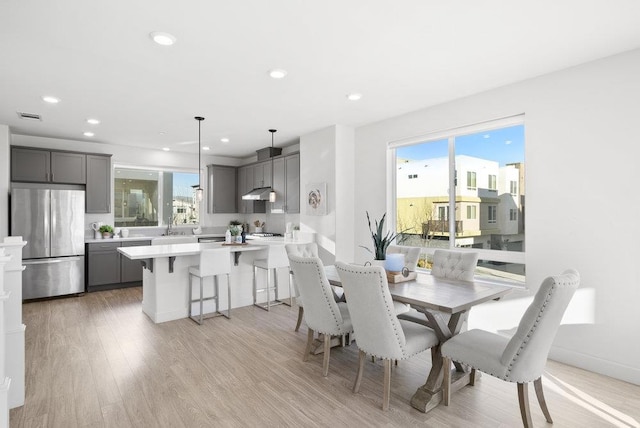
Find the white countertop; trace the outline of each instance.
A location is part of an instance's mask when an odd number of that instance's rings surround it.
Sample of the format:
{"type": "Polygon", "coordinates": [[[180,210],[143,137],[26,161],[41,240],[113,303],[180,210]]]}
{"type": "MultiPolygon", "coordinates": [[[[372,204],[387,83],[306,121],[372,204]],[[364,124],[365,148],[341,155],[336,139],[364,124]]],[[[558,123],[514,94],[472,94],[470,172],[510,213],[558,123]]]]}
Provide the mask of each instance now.
{"type": "MultiPolygon", "coordinates": [[[[155,258],[183,256],[198,255],[204,249],[224,247],[222,243],[183,243],[179,244],[175,244],[148,246],[122,247],[117,250],[130,259],[137,260],[155,258]]],[[[274,244],[284,244],[284,241],[276,242],[264,242],[248,243],[245,245],[229,245],[230,252],[234,252],[257,251],[265,249],[266,246],[274,244]]]]}
{"type": "MultiPolygon", "coordinates": [[[[135,235],[133,236],[131,235],[126,238],[119,237],[98,239],[90,238],[85,238],[85,243],[99,243],[116,242],[135,241],[139,241],[152,240],[155,238],[167,238],[167,236],[163,236],[159,235],[151,236],[135,235]]],[[[192,235],[171,235],[171,237],[195,237],[196,239],[201,238],[224,238],[224,234],[216,233],[203,234],[196,235],[190,234],[192,235]]]]}

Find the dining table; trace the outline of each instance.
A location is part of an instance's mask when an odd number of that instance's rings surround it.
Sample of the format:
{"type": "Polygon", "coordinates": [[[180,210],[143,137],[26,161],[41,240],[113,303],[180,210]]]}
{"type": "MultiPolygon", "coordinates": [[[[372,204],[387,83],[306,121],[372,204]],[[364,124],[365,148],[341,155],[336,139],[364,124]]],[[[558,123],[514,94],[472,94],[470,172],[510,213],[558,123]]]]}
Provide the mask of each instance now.
{"type": "MultiPolygon", "coordinates": [[[[393,283],[389,283],[389,290],[393,300],[409,304],[425,315],[427,325],[432,328],[439,339],[439,344],[431,350],[432,365],[425,383],[417,389],[411,400],[411,406],[423,412],[427,412],[436,407],[443,399],[442,384],[444,369],[452,370],[451,385],[451,392],[457,391],[464,386],[475,382],[469,370],[458,363],[453,367],[443,367],[443,358],[440,350],[443,343],[460,332],[472,307],[488,301],[499,299],[511,291],[511,287],[483,280],[463,281],[442,278],[426,273],[419,272],[414,280],[393,283]]],[[[329,265],[324,268],[330,285],[341,286],[341,280],[334,265],[329,265]]]]}

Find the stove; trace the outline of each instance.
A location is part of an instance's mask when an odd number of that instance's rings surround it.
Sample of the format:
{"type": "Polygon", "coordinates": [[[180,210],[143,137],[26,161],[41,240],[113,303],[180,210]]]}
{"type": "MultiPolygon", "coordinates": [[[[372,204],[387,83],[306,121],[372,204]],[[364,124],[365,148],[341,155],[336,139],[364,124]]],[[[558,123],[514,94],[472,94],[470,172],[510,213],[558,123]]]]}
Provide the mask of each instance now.
{"type": "Polygon", "coordinates": [[[252,233],[251,236],[260,237],[282,237],[283,235],[279,233],[274,233],[263,232],[259,233],[252,233]]]}

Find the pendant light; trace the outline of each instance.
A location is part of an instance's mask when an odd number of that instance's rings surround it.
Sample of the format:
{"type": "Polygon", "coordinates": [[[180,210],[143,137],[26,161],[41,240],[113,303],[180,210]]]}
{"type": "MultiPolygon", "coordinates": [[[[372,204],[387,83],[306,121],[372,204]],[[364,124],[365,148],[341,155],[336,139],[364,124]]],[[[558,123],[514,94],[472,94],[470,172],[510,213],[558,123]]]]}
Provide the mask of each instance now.
{"type": "Polygon", "coordinates": [[[271,134],[271,150],[270,154],[271,158],[271,190],[269,194],[269,202],[276,202],[276,193],[274,189],[273,190],[274,164],[273,158],[274,154],[274,135],[277,130],[275,129],[268,129],[271,134]]]}
{"type": "Polygon", "coordinates": [[[197,201],[203,201],[203,190],[200,185],[201,173],[201,122],[206,118],[197,116],[193,118],[198,121],[198,187],[196,190],[196,197],[197,201]]]}

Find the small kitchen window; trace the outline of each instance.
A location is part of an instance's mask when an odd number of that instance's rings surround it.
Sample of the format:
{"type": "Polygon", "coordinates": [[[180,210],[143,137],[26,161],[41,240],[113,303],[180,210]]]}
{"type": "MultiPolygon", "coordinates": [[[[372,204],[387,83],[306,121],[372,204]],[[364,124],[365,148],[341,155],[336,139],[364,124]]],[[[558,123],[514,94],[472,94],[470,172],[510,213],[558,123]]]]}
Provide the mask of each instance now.
{"type": "Polygon", "coordinates": [[[116,167],[114,177],[114,223],[116,227],[164,226],[170,222],[174,225],[199,224],[199,202],[195,196],[195,190],[198,184],[198,175],[194,173],[171,171],[164,171],[116,167]]]}

